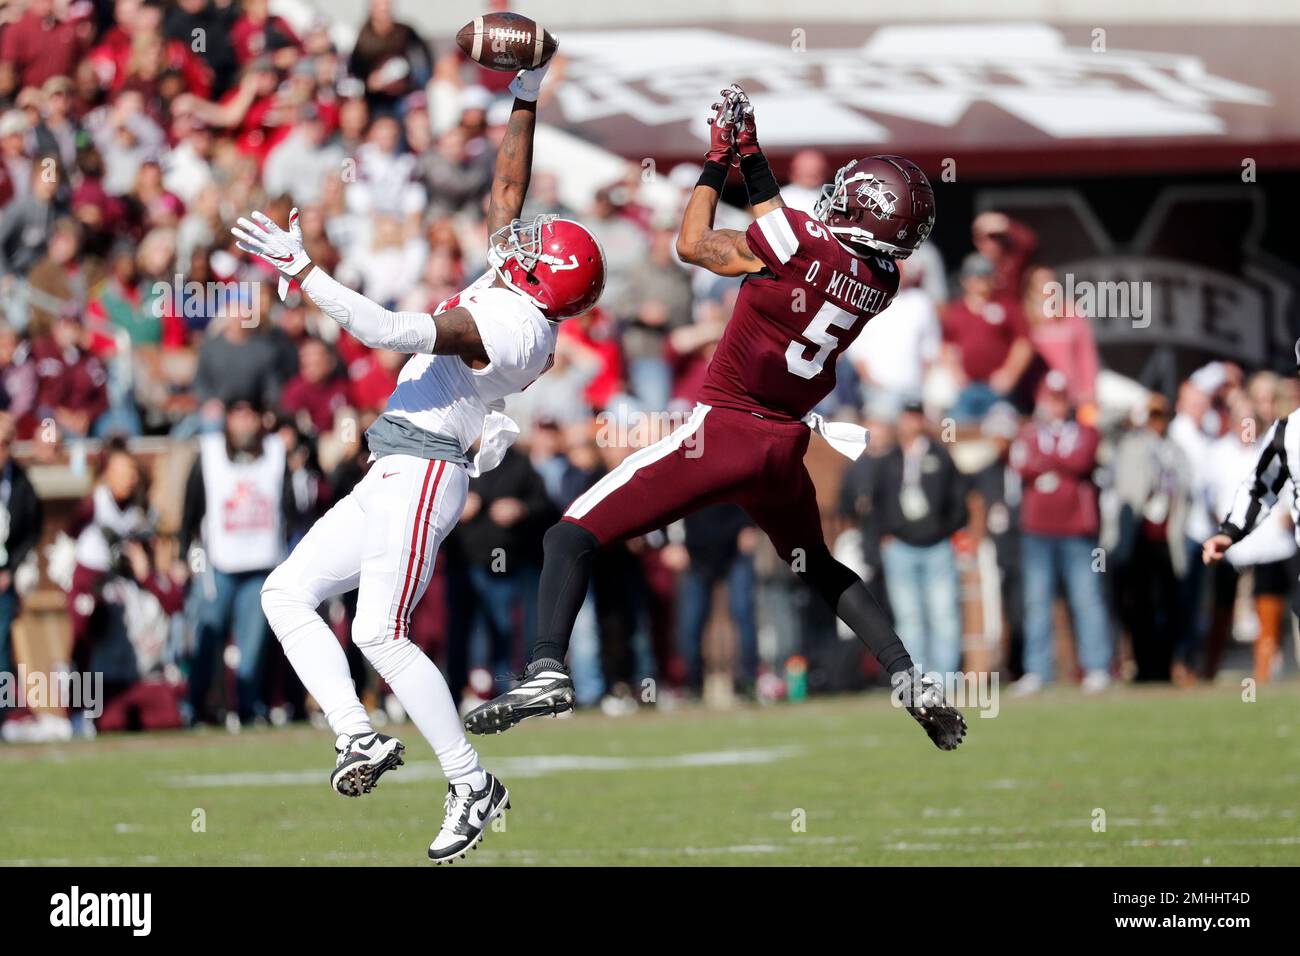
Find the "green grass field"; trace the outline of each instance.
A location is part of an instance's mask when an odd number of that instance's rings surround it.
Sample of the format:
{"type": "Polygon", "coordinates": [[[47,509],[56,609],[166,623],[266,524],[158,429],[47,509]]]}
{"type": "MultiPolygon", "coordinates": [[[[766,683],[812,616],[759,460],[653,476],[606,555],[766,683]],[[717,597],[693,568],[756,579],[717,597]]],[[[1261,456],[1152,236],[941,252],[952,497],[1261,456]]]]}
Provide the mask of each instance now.
{"type": "MultiPolygon", "coordinates": [[[[1005,697],[994,720],[969,714],[972,732],[958,753],[942,754],[882,695],[718,713],[688,709],[615,720],[593,715],[527,724],[509,734],[480,741],[484,760],[511,787],[513,807],[504,832],[491,832],[468,864],[899,864],[1200,865],[1300,864],[1300,684],[1265,688],[1256,703],[1244,703],[1232,684],[1190,693],[1120,690],[1101,700],[1065,690],[1022,703],[1005,697]],[[1096,810],[1105,811],[1105,833],[1092,829],[1096,810]]],[[[219,731],[105,738],[61,746],[0,746],[0,864],[126,865],[419,864],[440,820],[444,785],[430,750],[409,725],[399,731],[408,746],[408,763],[363,800],[341,800],[326,785],[332,754],[329,733],[302,728],[229,735],[219,731]],[[193,832],[198,810],[206,829],[193,832]]]]}

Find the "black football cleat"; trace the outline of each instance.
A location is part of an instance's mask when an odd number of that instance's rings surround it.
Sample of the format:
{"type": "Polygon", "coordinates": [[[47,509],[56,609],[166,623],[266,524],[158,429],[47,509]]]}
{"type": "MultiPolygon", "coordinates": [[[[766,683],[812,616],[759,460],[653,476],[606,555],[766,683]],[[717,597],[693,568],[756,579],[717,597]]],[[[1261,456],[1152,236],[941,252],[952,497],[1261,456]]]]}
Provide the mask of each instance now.
{"type": "Polygon", "coordinates": [[[427,850],[429,858],[438,864],[451,863],[464,857],[469,850],[476,847],[493,820],[503,815],[510,807],[508,790],[497,778],[487,772],[485,786],[480,791],[472,791],[469,784],[449,785],[445,803],[445,816],[441,829],[427,850]]]}
{"type": "Polygon", "coordinates": [[[351,736],[340,734],[336,740],[336,767],[330,778],[332,788],[341,795],[348,797],[359,797],[373,790],[384,773],[404,764],[404,745],[395,738],[373,732],[351,736]]]}
{"type": "Polygon", "coordinates": [[[961,743],[967,732],[967,724],[960,711],[946,701],[942,684],[929,676],[921,675],[918,679],[914,678],[908,686],[903,688],[903,704],[912,717],[920,724],[935,745],[943,751],[954,751],[961,743]]]}
{"type": "Polygon", "coordinates": [[[553,716],[572,710],[575,702],[574,686],[568,672],[560,662],[549,659],[540,659],[529,664],[520,683],[514,688],[472,710],[464,719],[464,726],[470,733],[481,734],[500,733],[531,717],[548,715],[553,716]]]}

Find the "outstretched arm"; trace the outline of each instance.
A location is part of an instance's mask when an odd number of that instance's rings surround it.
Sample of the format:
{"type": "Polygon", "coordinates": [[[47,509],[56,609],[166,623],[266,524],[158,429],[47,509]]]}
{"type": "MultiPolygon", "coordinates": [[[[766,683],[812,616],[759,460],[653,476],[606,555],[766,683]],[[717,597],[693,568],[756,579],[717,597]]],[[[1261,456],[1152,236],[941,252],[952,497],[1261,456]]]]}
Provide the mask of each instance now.
{"type": "MultiPolygon", "coordinates": [[[[701,266],[721,276],[737,276],[761,271],[765,266],[751,251],[742,231],[727,229],[714,229],[713,224],[720,193],[714,185],[705,183],[703,175],[700,184],[696,186],[686,207],[676,245],[677,254],[684,262],[701,266]]],[[[706,164],[705,177],[711,172],[706,164]]]]}
{"type": "Polygon", "coordinates": [[[531,177],[533,145],[536,122],[536,103],[540,90],[541,82],[549,67],[549,62],[534,70],[520,71],[509,88],[515,96],[512,112],[497,155],[487,214],[487,227],[490,234],[518,218],[522,209],[531,177]]]}
{"type": "Polygon", "coordinates": [[[290,213],[290,230],[283,230],[264,214],[254,211],[249,219],[241,218],[232,230],[240,249],[272,264],[287,278],[296,280],[303,291],[321,310],[366,346],[408,354],[419,353],[459,356],[470,361],[489,362],[477,324],[467,309],[456,307],[434,316],[427,313],[393,312],[340,283],[327,273],[311,263],[303,248],[297,208],[290,213]]]}
{"type": "Polygon", "coordinates": [[[713,104],[714,116],[710,118],[711,140],[703,174],[687,205],[677,243],[677,252],[683,261],[702,266],[719,275],[734,276],[762,271],[764,264],[752,251],[742,231],[713,228],[715,212],[733,155],[737,155],[750,197],[752,213],[757,218],[784,206],[775,180],[757,142],[753,107],[744,91],[736,84],[721,92],[722,102],[713,104]]]}

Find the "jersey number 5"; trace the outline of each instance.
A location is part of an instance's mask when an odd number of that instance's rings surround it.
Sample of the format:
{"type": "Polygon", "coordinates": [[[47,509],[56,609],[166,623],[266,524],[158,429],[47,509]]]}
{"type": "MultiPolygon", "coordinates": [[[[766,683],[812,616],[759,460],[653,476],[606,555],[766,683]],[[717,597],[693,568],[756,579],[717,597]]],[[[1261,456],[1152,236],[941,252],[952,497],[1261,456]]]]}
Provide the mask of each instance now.
{"type": "Polygon", "coordinates": [[[822,372],[825,361],[840,343],[836,336],[829,331],[831,326],[847,330],[855,324],[857,316],[827,301],[819,310],[802,333],[803,337],[817,346],[818,350],[811,359],[805,357],[806,346],[794,339],[790,342],[785,353],[788,370],[793,374],[804,379],[812,379],[822,372]]]}

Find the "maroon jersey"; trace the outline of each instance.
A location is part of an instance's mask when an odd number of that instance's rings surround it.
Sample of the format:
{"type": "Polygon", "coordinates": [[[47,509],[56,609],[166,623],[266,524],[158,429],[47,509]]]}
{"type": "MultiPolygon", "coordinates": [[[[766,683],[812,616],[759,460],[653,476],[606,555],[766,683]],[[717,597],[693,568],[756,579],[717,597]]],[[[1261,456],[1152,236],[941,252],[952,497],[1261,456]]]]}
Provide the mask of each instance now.
{"type": "Polygon", "coordinates": [[[767,268],[745,278],[731,318],[711,362],[698,400],[707,405],[756,413],[769,418],[803,418],[834,388],[836,358],[858,335],[868,320],[886,307],[899,288],[899,273],[893,261],[883,256],[858,256],[845,249],[818,220],[801,211],[780,207],[755,220],[746,231],[748,246],[767,268]]]}

